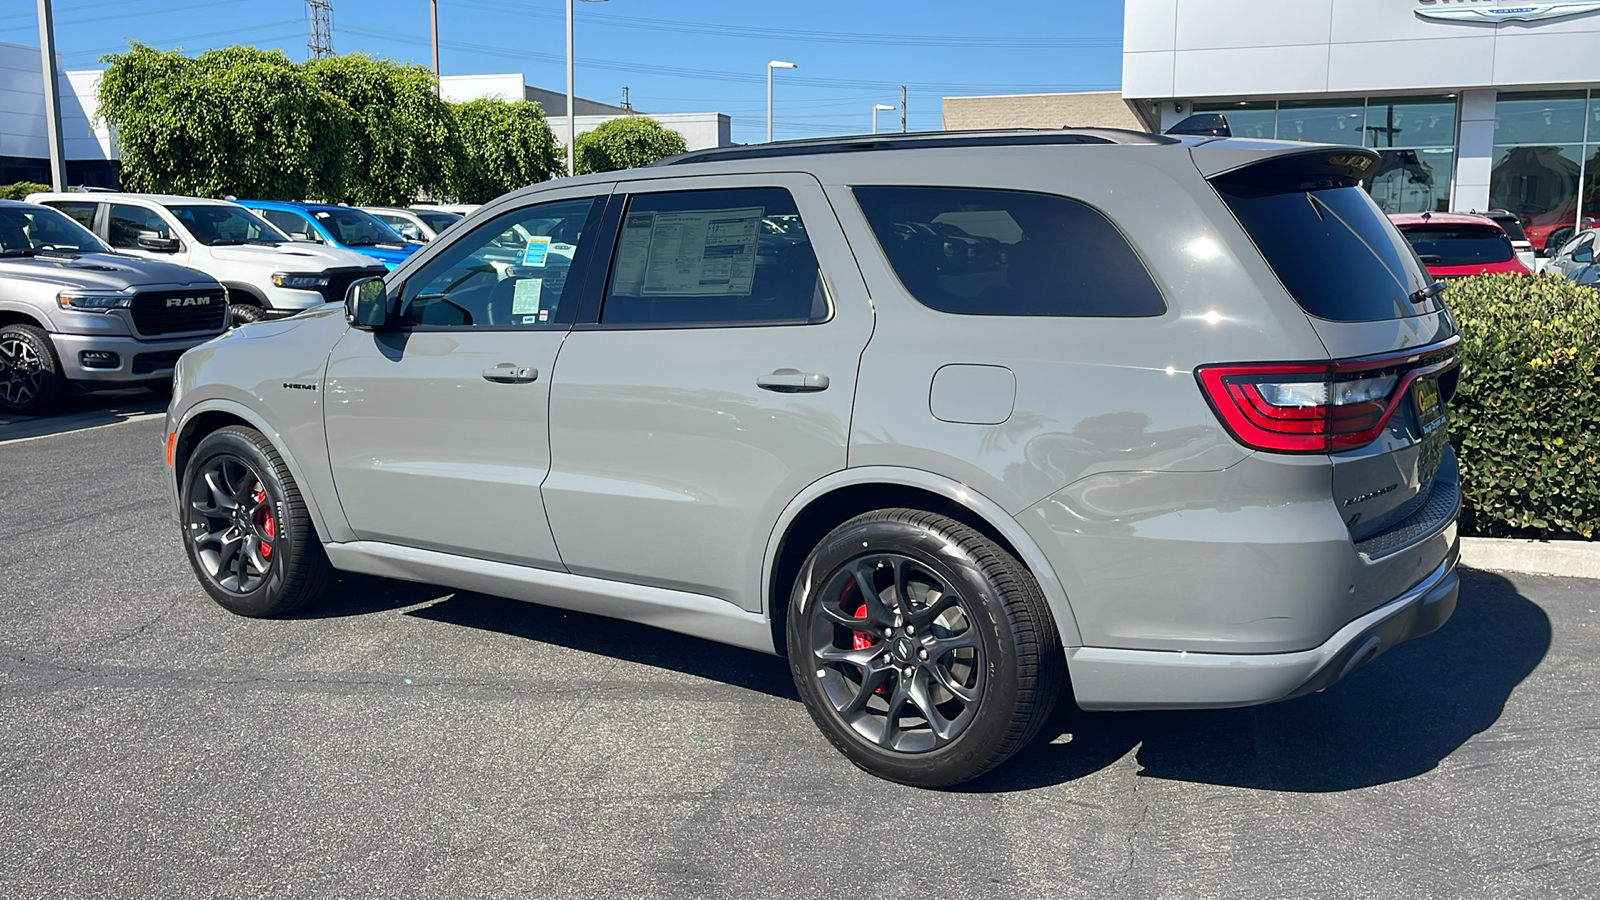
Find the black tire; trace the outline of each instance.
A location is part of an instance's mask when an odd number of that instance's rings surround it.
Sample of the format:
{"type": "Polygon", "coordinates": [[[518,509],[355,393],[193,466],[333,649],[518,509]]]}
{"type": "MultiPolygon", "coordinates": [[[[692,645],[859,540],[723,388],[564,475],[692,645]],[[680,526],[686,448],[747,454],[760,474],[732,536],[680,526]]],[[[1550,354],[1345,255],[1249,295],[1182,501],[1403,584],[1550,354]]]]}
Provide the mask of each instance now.
{"type": "Polygon", "coordinates": [[[324,598],[336,581],[336,573],[328,562],[298,488],[273,445],[259,432],[240,426],[228,426],[206,436],[187,459],[180,485],[182,531],[186,554],[202,586],[219,605],[236,614],[251,617],[281,616],[324,598]]]}
{"type": "Polygon", "coordinates": [[[265,316],[265,312],[261,307],[247,303],[233,302],[229,306],[230,325],[236,327],[262,320],[265,316]]]}
{"type": "Polygon", "coordinates": [[[1042,591],[1025,567],[997,544],[970,527],[941,515],[910,509],[884,509],[857,516],[832,531],[813,550],[802,567],[789,606],[786,643],[794,682],[814,721],[833,744],[862,770],[892,781],[926,787],[943,787],[966,781],[995,768],[1032,740],[1050,716],[1061,690],[1064,662],[1057,631],[1042,591]]]}
{"type": "Polygon", "coordinates": [[[33,325],[13,324],[0,328],[0,408],[8,412],[27,415],[47,415],[54,412],[66,384],[50,338],[44,330],[33,325]]]}

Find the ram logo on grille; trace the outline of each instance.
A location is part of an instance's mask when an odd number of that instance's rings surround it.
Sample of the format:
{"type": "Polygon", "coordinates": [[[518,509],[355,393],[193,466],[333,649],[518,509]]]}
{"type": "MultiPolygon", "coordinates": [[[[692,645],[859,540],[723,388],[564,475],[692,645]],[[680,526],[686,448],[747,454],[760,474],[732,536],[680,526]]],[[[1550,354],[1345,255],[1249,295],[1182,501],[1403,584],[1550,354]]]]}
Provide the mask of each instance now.
{"type": "Polygon", "coordinates": [[[176,307],[205,306],[210,304],[212,298],[204,296],[198,296],[194,297],[176,297],[166,298],[165,305],[169,308],[176,307]]]}

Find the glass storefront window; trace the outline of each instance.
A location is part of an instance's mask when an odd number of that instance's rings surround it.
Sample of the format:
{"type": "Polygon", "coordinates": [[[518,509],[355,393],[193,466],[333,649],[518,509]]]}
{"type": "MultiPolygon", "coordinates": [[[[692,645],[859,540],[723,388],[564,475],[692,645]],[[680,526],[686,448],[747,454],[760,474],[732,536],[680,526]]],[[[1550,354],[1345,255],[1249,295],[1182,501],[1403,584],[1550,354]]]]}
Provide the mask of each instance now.
{"type": "Polygon", "coordinates": [[[1374,201],[1386,213],[1448,212],[1455,152],[1453,147],[1415,149],[1384,149],[1379,151],[1382,161],[1377,171],[1363,184],[1374,201]]]}
{"type": "Polygon", "coordinates": [[[1564,234],[1569,235],[1577,217],[1577,204],[1583,146],[1577,143],[1561,145],[1497,146],[1493,152],[1489,201],[1491,208],[1508,210],[1517,215],[1535,248],[1554,250],[1564,234]]]}
{"type": "Polygon", "coordinates": [[[1378,148],[1454,147],[1456,138],[1456,100],[1450,97],[1375,99],[1368,102],[1366,117],[1366,146],[1378,148]]]}
{"type": "Polygon", "coordinates": [[[1361,145],[1363,141],[1363,127],[1364,109],[1362,104],[1351,105],[1347,103],[1335,105],[1310,101],[1285,101],[1280,104],[1278,118],[1277,139],[1286,140],[1361,145]]]}
{"type": "Polygon", "coordinates": [[[1231,134],[1236,137],[1273,139],[1275,135],[1277,114],[1275,102],[1244,103],[1198,104],[1193,109],[1194,113],[1221,113],[1226,117],[1231,134]]]}
{"type": "Polygon", "coordinates": [[[1584,138],[1585,93],[1578,92],[1554,94],[1501,94],[1496,101],[1494,139],[1495,145],[1518,144],[1553,145],[1582,142],[1584,138]]]}

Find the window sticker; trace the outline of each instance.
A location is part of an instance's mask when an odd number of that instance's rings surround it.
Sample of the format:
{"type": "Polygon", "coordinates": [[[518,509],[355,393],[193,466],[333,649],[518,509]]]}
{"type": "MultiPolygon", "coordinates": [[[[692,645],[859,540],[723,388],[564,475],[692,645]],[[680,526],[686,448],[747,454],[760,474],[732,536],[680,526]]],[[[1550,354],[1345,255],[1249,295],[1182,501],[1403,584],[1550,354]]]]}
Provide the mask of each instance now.
{"type": "MultiPolygon", "coordinates": [[[[520,278],[514,283],[511,314],[515,316],[530,316],[541,312],[541,301],[543,282],[541,278],[520,278]]],[[[524,319],[525,325],[528,320],[524,319]]]]}
{"type": "Polygon", "coordinates": [[[551,238],[547,236],[531,236],[528,243],[525,247],[522,255],[520,264],[524,266],[541,267],[545,266],[548,255],[551,248],[551,238]]]}
{"type": "Polygon", "coordinates": [[[749,296],[752,292],[764,207],[737,208],[630,214],[624,227],[613,278],[612,294],[620,296],[749,296]]]}
{"type": "Polygon", "coordinates": [[[645,279],[654,220],[654,214],[641,213],[628,215],[619,244],[611,292],[618,296],[639,296],[645,279]]]}

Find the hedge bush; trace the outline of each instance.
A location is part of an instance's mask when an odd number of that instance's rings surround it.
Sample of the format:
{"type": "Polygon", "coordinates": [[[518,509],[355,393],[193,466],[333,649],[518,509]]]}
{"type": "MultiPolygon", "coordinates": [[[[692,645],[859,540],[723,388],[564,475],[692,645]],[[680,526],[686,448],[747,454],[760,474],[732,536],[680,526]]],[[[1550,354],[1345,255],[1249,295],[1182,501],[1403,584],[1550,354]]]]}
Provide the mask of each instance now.
{"type": "Polygon", "coordinates": [[[1466,533],[1501,536],[1595,537],[1600,524],[1600,292],[1551,276],[1532,278],[1497,274],[1454,281],[1444,296],[1464,338],[1460,385],[1451,406],[1451,440],[1461,465],[1464,497],[1463,527],[1466,533]]]}
{"type": "Polygon", "coordinates": [[[591,131],[578,135],[574,148],[576,174],[605,172],[644,166],[663,158],[685,152],[687,143],[681,134],[646,116],[628,116],[603,123],[591,131]]]}
{"type": "Polygon", "coordinates": [[[7,185],[0,186],[0,199],[11,200],[24,200],[29,194],[51,191],[51,186],[43,184],[25,181],[7,185]]]}

